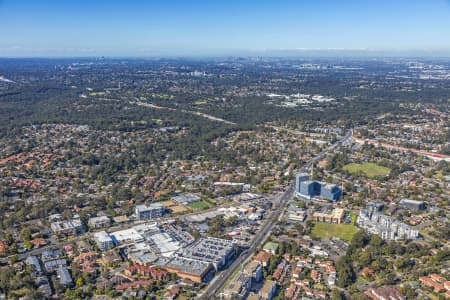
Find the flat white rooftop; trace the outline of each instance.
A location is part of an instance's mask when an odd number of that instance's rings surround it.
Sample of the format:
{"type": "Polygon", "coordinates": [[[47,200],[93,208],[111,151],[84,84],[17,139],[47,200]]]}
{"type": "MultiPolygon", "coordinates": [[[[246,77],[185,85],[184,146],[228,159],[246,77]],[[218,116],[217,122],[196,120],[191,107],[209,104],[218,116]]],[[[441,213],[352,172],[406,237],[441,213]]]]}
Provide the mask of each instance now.
{"type": "Polygon", "coordinates": [[[129,229],[114,232],[109,235],[118,243],[129,242],[135,241],[133,242],[144,240],[144,237],[140,234],[133,228],[129,229]]]}
{"type": "Polygon", "coordinates": [[[109,234],[108,235],[105,231],[102,231],[94,233],[94,238],[99,241],[102,242],[108,242],[112,240],[112,239],[109,234]]]}

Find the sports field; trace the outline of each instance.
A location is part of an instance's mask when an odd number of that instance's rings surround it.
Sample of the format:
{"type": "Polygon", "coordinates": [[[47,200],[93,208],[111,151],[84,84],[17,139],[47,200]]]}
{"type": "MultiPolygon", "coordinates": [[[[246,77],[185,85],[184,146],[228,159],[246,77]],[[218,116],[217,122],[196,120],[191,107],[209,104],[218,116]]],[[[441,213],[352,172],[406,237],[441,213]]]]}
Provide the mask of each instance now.
{"type": "Polygon", "coordinates": [[[203,201],[196,201],[198,202],[193,202],[187,205],[190,207],[195,210],[200,210],[207,209],[213,206],[209,202],[203,201]]]}
{"type": "Polygon", "coordinates": [[[312,237],[327,238],[336,237],[341,239],[347,242],[351,241],[354,234],[359,230],[356,226],[348,224],[332,224],[319,222],[315,222],[311,232],[312,237]]]}
{"type": "Polygon", "coordinates": [[[387,176],[390,172],[391,171],[389,168],[372,163],[356,164],[358,163],[351,163],[344,166],[343,169],[344,170],[352,174],[353,175],[357,175],[361,172],[365,174],[367,176],[372,178],[377,177],[382,177],[387,176]]]}

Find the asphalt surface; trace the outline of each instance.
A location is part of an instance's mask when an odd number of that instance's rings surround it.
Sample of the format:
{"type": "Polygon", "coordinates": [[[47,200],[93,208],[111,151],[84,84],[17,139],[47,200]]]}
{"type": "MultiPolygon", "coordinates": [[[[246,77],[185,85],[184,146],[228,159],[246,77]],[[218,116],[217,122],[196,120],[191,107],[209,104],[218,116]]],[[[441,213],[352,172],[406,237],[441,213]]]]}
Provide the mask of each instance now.
{"type": "MultiPolygon", "coordinates": [[[[212,282],[208,286],[206,290],[198,299],[204,299],[213,298],[216,294],[234,272],[246,261],[252,256],[255,251],[267,237],[286,208],[289,201],[293,194],[295,186],[295,182],[292,182],[284,193],[280,197],[278,203],[279,203],[277,208],[263,226],[261,230],[257,233],[252,241],[251,246],[245,251],[225,270],[216,276],[212,282]]],[[[324,158],[329,152],[334,150],[350,139],[352,135],[352,131],[350,129],[343,138],[328,147],[306,163],[303,166],[300,171],[306,171],[315,162],[324,158]]]]}

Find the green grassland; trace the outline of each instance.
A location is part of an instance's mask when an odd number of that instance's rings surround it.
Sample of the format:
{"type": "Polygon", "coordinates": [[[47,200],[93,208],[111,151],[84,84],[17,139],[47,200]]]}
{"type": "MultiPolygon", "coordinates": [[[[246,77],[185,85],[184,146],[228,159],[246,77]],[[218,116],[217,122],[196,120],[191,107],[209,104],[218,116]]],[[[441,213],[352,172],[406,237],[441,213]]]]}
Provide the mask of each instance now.
{"type": "Polygon", "coordinates": [[[165,99],[170,100],[175,99],[175,96],[173,95],[171,95],[163,93],[150,93],[146,95],[148,97],[161,99],[165,99]]]}
{"type": "Polygon", "coordinates": [[[311,236],[319,238],[327,238],[336,237],[341,239],[347,242],[351,241],[354,234],[360,230],[356,226],[348,224],[331,224],[319,222],[315,222],[311,232],[311,236]]]}
{"type": "Polygon", "coordinates": [[[211,208],[212,206],[213,205],[206,201],[196,201],[198,202],[193,202],[188,204],[188,206],[195,210],[201,210],[211,208]]]}
{"type": "Polygon", "coordinates": [[[383,166],[380,166],[374,163],[365,163],[363,164],[351,163],[344,166],[343,170],[348,172],[352,174],[353,175],[358,175],[359,173],[363,173],[367,176],[372,178],[377,177],[382,177],[386,176],[392,171],[388,168],[383,166]]]}
{"type": "Polygon", "coordinates": [[[196,105],[204,105],[208,103],[208,101],[206,100],[198,100],[193,103],[196,105]]]}

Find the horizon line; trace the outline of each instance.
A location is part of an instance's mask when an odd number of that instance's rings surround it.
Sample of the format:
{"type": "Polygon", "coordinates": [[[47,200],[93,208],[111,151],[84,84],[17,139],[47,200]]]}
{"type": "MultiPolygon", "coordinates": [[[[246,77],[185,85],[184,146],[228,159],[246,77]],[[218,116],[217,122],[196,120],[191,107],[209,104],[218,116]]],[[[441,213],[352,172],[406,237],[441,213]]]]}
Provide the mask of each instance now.
{"type": "Polygon", "coordinates": [[[204,49],[180,51],[172,50],[148,50],[126,51],[122,54],[118,53],[116,54],[94,50],[87,52],[79,52],[75,49],[69,49],[73,51],[49,51],[50,53],[25,53],[0,53],[0,58],[8,58],[12,59],[19,58],[29,59],[36,58],[138,58],[199,58],[248,57],[285,58],[319,58],[342,57],[346,58],[354,56],[356,58],[367,57],[380,58],[402,57],[409,58],[414,57],[418,58],[422,57],[431,58],[450,58],[450,49],[382,49],[360,48],[276,48],[272,49],[204,49]],[[124,53],[129,51],[129,54],[124,53]]]}

